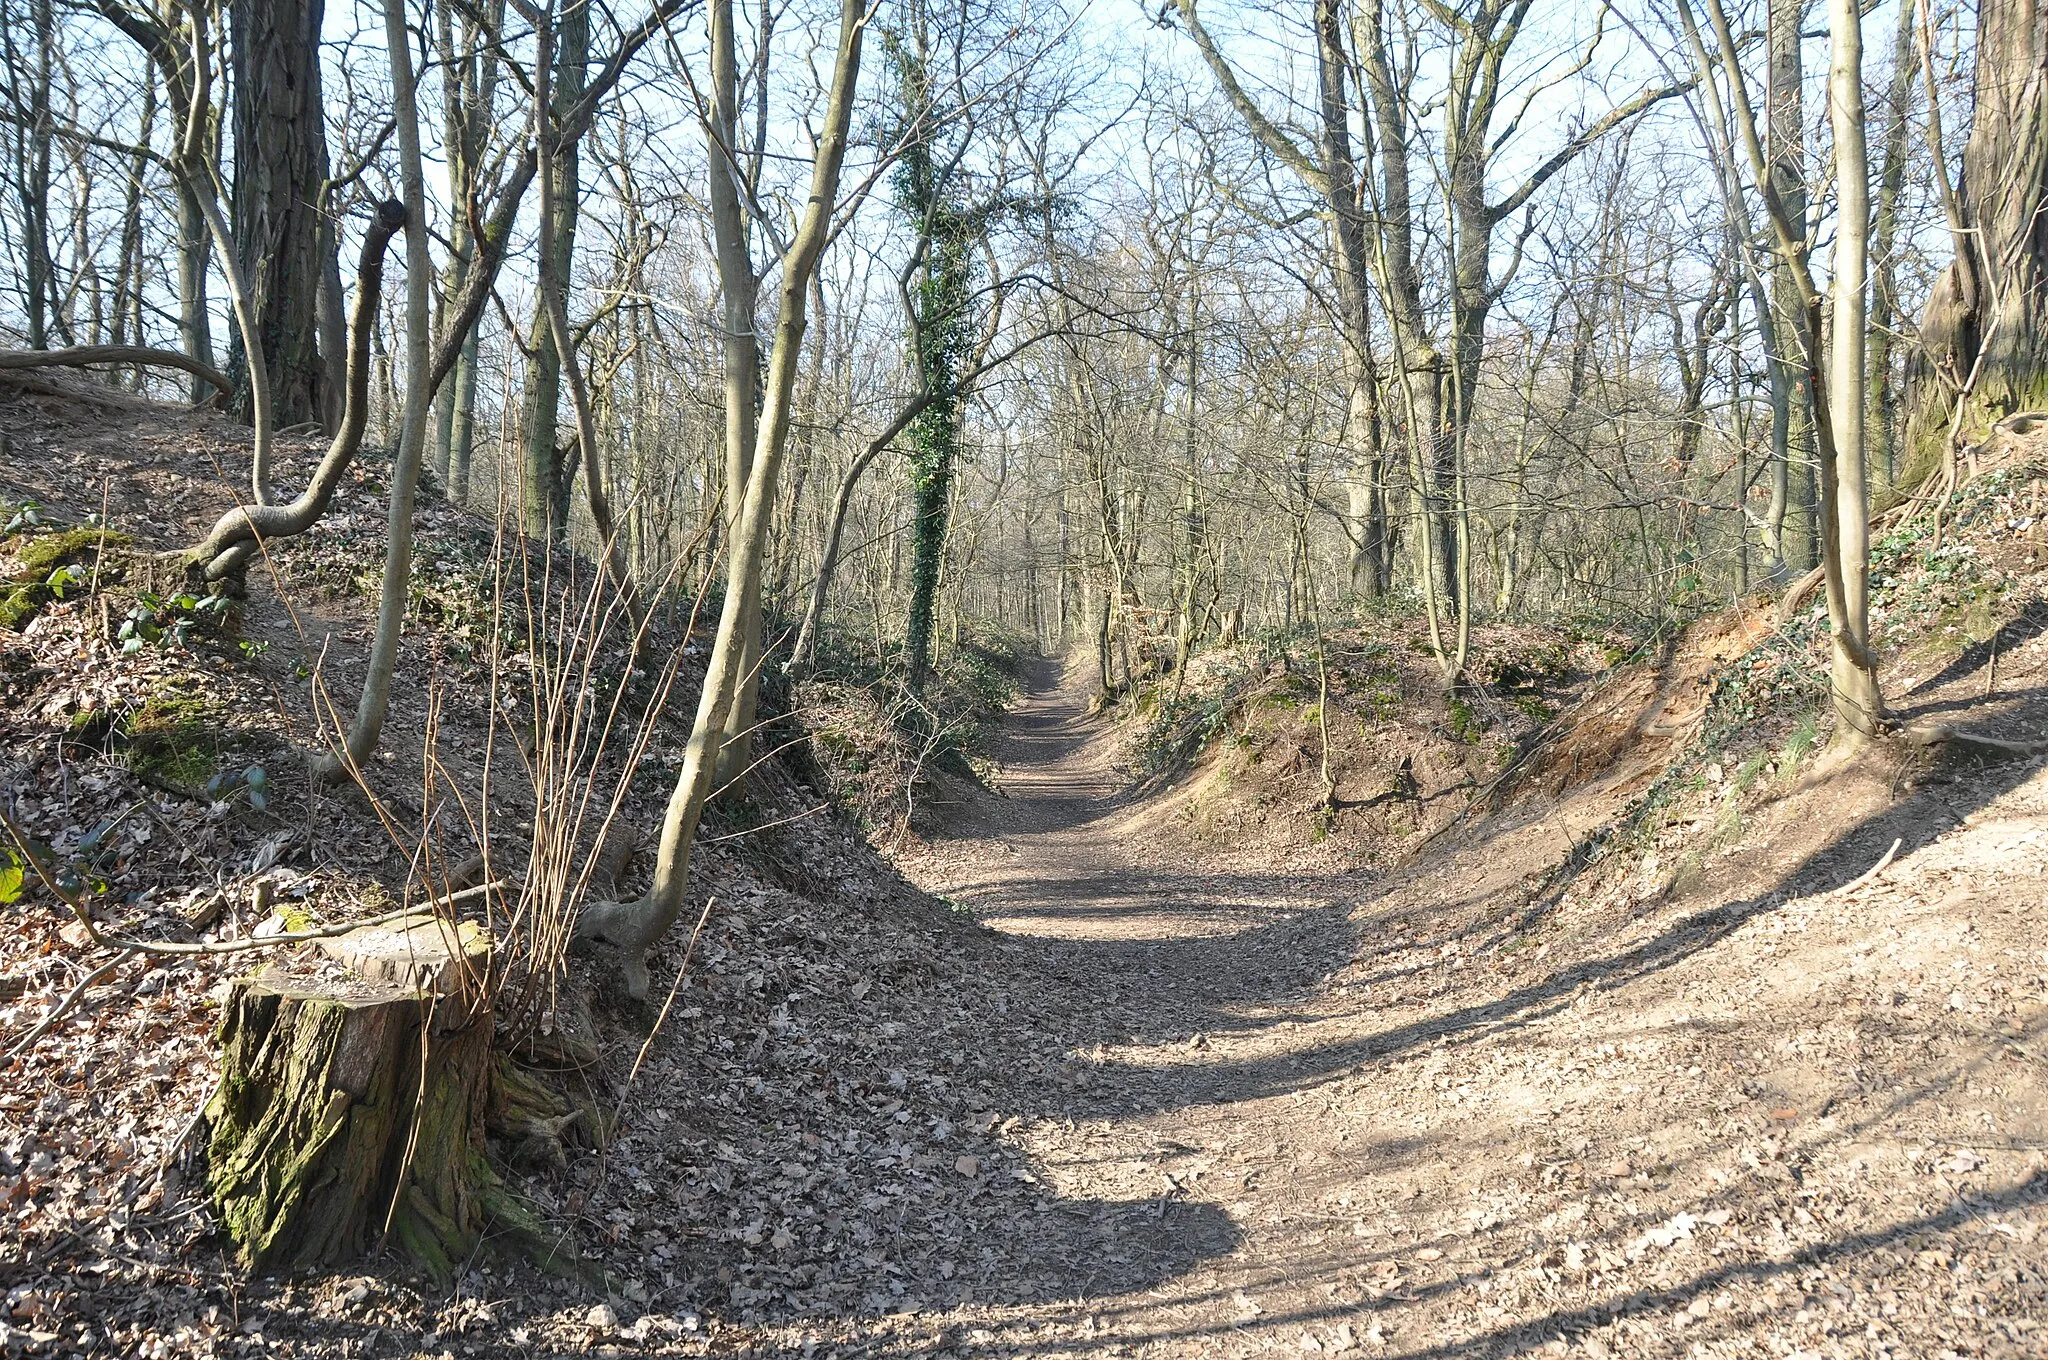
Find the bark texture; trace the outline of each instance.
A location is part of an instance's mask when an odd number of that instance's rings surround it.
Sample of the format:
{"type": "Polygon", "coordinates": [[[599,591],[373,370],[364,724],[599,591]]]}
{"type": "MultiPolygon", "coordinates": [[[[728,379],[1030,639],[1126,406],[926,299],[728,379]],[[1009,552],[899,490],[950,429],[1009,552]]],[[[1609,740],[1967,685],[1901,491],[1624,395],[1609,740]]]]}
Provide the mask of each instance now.
{"type": "Polygon", "coordinates": [[[363,1256],[388,1238],[443,1280],[477,1245],[487,1218],[493,1180],[482,1156],[492,1029],[490,1011],[433,990],[387,983],[343,989],[295,984],[273,970],[235,982],[223,1012],[221,1088],[209,1106],[208,1184],[223,1225],[251,1270],[282,1271],[328,1266],[363,1256]]]}
{"type": "Polygon", "coordinates": [[[1914,484],[1939,465],[1952,431],[1971,438],[2008,413],[2048,405],[2048,159],[2048,11],[2027,0],[1987,0],[1979,7],[1975,75],[1975,117],[1956,194],[1958,256],[1938,279],[1922,320],[1920,357],[1914,367],[1919,393],[1901,485],[1914,484]]]}
{"type": "MultiPolygon", "coordinates": [[[[319,42],[324,0],[256,0],[230,6],[234,168],[230,208],[234,245],[255,296],[262,355],[271,386],[273,417],[281,427],[322,418],[327,378],[318,343],[318,302],[323,280],[320,221],[316,206],[328,172],[319,71],[319,42]]],[[[244,368],[239,336],[227,367],[231,373],[244,368]]],[[[246,387],[237,391],[237,407],[248,417],[251,405],[246,387]]]]}

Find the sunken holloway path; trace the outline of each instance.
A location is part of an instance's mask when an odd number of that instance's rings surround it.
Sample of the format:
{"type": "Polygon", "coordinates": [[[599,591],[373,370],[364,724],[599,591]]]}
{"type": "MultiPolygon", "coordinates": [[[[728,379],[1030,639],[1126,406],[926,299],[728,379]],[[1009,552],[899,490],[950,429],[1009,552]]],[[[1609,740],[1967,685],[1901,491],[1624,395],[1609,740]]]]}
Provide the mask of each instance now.
{"type": "Polygon", "coordinates": [[[2037,770],[1896,803],[1878,789],[1834,796],[1840,830],[1792,852],[1736,852],[1690,897],[1574,921],[1569,909],[1531,926],[1515,886],[1575,834],[1570,805],[1548,808],[1392,877],[1206,872],[1153,845],[1157,815],[1112,770],[1109,733],[1052,663],[1043,663],[1005,727],[999,795],[955,809],[954,834],[915,872],[1002,934],[992,992],[1042,1060],[989,1078],[1013,1094],[1003,1126],[1044,1196],[1001,1246],[1021,1289],[1009,1300],[966,1297],[870,1334],[866,1354],[1046,1356],[1935,1356],[2048,1354],[2042,1071],[2006,1046],[2043,1023],[1996,1021],[1996,968],[1967,984],[1952,951],[2040,939],[2025,921],[1958,923],[1959,884],[1973,885],[1991,913],[2048,874],[2048,787],[2037,770]],[[1899,834],[1917,846],[1875,881],[1861,875],[1899,834]]]}

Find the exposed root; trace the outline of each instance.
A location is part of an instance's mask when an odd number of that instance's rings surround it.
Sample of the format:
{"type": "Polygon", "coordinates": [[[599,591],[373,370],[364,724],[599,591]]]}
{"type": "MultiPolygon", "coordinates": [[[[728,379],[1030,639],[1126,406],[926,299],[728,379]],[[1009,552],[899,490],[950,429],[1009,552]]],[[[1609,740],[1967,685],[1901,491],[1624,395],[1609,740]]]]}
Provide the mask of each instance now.
{"type": "Polygon", "coordinates": [[[586,905],[576,927],[575,940],[585,943],[599,942],[615,946],[620,952],[619,964],[628,995],[637,1002],[648,999],[651,983],[646,958],[649,941],[645,940],[643,922],[652,908],[647,902],[600,901],[586,905]]]}
{"type": "Polygon", "coordinates": [[[1910,745],[1933,751],[1954,751],[1988,762],[1998,762],[2036,757],[2048,753],[2048,740],[2017,741],[1968,732],[1946,724],[1931,724],[1904,728],[1899,735],[1910,745]]]}

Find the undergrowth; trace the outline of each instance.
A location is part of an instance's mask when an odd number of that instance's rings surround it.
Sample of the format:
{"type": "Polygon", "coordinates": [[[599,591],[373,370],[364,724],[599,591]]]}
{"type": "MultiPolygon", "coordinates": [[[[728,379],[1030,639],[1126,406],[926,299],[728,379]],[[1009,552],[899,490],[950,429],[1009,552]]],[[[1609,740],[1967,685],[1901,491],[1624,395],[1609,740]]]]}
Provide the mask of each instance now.
{"type": "Polygon", "coordinates": [[[821,634],[815,670],[791,689],[790,702],[807,732],[809,755],[825,783],[872,835],[906,826],[928,831],[929,786],[935,770],[970,779],[985,779],[992,771],[991,744],[1004,715],[1017,699],[1025,661],[1036,650],[1029,638],[978,625],[937,656],[922,695],[910,695],[904,687],[898,655],[859,648],[830,628],[821,634]]]}

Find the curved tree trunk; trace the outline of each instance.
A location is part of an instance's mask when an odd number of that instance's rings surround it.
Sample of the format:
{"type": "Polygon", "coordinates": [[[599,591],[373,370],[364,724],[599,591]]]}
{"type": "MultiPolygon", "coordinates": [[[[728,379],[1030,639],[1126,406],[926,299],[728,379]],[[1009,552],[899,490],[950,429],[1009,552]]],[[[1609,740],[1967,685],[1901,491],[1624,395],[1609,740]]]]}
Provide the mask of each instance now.
{"type": "Polygon", "coordinates": [[[755,450],[737,524],[719,624],[684,761],[666,808],[653,883],[647,896],[634,902],[600,902],[587,907],[577,927],[578,938],[602,940],[622,950],[625,981],[631,994],[644,998],[649,986],[645,952],[674,924],[682,909],[695,830],[714,783],[721,741],[734,703],[746,680],[744,647],[749,614],[758,611],[773,494],[791,423],[793,393],[805,326],[807,290],[827,243],[836,203],[868,12],[861,0],[842,0],[837,55],[803,220],[783,259],[778,312],[755,450]]]}
{"type": "Polygon", "coordinates": [[[209,365],[184,353],[133,345],[114,344],[81,346],[52,350],[0,350],[0,370],[21,370],[46,367],[83,367],[102,364],[172,367],[193,375],[201,385],[225,385],[228,379],[209,365]]]}
{"type": "Polygon", "coordinates": [[[355,770],[376,746],[385,720],[410,588],[410,571],[414,508],[434,388],[432,377],[431,292],[433,271],[425,218],[425,195],[416,101],[416,83],[402,0],[385,0],[387,46],[396,105],[407,258],[406,383],[400,441],[391,477],[386,552],[377,625],[357,714],[340,750],[321,759],[315,767],[316,778],[333,779],[355,770]]]}
{"type": "Polygon", "coordinates": [[[386,200],[365,236],[359,267],[349,349],[344,412],[338,431],[304,493],[287,505],[239,506],[223,515],[187,559],[209,579],[222,579],[237,570],[253,551],[257,540],[287,537],[305,532],[323,515],[342,476],[359,450],[367,416],[370,335],[382,289],[383,263],[388,241],[406,222],[405,206],[397,200],[386,200]]]}
{"type": "Polygon", "coordinates": [[[1839,179],[1838,232],[1831,256],[1832,334],[1829,339],[1828,430],[1822,433],[1820,519],[1828,541],[1821,550],[1830,568],[1831,678],[1838,738],[1853,744],[1877,732],[1884,710],[1870,643],[1868,595],[1869,543],[1866,436],[1868,370],[1866,364],[1867,267],[1871,208],[1862,83],[1861,19],[1857,0],[1829,0],[1831,47],[1829,101],[1839,179]]]}

